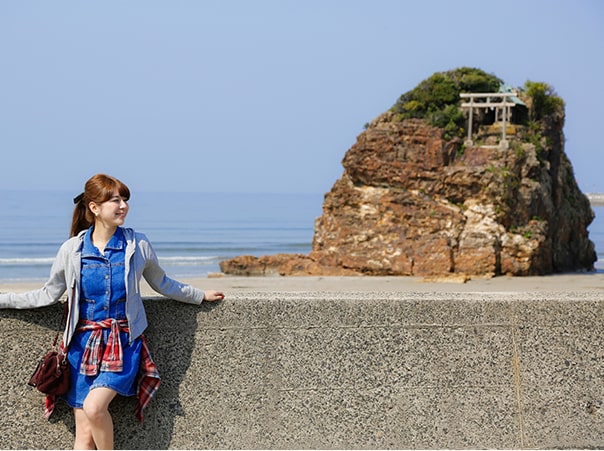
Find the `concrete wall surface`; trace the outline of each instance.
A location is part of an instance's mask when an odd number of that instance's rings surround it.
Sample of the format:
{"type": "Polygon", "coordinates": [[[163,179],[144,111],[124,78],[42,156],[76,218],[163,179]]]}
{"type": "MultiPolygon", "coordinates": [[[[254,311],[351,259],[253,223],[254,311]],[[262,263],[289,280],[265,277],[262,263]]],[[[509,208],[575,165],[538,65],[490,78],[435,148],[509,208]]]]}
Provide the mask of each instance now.
{"type": "MultiPolygon", "coordinates": [[[[528,293],[252,292],[237,294],[219,304],[196,307],[158,298],[145,300],[151,325],[146,333],[164,382],[148,409],[145,424],[139,426],[133,415],[134,398],[117,398],[112,405],[117,448],[142,449],[272,448],[321,449],[413,448],[450,449],[604,448],[604,293],[528,293]]],[[[62,403],[49,422],[43,418],[43,396],[26,385],[38,357],[49,347],[60,318],[59,305],[37,310],[0,310],[0,448],[72,448],[74,427],[72,411],[62,403]]]]}

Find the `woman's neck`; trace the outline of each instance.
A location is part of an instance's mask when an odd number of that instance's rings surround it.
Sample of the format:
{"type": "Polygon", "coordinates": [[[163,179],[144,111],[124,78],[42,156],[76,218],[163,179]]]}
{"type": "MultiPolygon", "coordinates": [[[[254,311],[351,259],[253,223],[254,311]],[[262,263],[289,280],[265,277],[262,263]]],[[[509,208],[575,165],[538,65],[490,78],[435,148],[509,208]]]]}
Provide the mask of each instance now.
{"type": "Polygon", "coordinates": [[[91,238],[93,243],[99,250],[103,254],[106,246],[109,241],[115,233],[117,227],[107,227],[102,224],[97,222],[94,227],[91,238]]]}

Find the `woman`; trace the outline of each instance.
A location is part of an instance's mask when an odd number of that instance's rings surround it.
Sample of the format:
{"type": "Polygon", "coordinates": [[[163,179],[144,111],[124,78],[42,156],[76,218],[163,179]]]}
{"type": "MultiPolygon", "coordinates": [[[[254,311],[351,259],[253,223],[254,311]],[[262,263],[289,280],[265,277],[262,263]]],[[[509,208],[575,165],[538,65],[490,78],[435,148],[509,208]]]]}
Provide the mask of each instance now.
{"type": "MultiPolygon", "coordinates": [[[[34,308],[54,304],[67,291],[68,312],[62,345],[67,351],[71,374],[71,388],[63,398],[74,410],[76,428],[74,449],[113,449],[113,423],[108,408],[115,395],[138,396],[136,413],[141,422],[144,408],[159,386],[159,374],[150,356],[143,332],[147,326],[147,320],[141,296],[140,281],[142,276],[154,290],[171,299],[193,304],[224,299],[224,293],[213,290],[202,291],[169,278],[160,266],[156,255],[145,235],[123,227],[129,209],[128,202],[130,195],[128,187],[116,178],[98,173],[86,182],[84,192],[76,197],[70,237],[61,247],[52,266],[50,278],[41,289],[24,293],[0,293],[0,308],[34,308]]],[[[51,414],[54,407],[54,397],[47,397],[47,417],[51,414]]]]}

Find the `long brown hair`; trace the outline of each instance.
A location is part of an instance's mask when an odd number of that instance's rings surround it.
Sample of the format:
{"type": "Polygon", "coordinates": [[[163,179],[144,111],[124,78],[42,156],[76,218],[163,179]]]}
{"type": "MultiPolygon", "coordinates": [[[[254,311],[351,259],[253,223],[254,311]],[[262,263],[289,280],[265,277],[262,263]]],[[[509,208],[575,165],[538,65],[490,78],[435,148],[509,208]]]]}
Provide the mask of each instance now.
{"type": "Polygon", "coordinates": [[[74,199],[75,208],[74,209],[70,233],[70,237],[76,236],[80,231],[88,229],[94,222],[94,215],[89,208],[89,203],[94,202],[98,204],[105,202],[111,198],[116,190],[127,201],[130,197],[130,192],[128,187],[121,181],[113,177],[103,174],[96,174],[86,182],[84,192],[74,199]]]}

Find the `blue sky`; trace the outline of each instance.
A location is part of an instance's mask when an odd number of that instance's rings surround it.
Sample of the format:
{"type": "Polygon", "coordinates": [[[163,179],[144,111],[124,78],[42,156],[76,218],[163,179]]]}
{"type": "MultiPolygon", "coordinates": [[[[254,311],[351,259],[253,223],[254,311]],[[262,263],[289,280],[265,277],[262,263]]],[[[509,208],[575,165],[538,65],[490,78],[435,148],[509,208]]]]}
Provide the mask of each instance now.
{"type": "Polygon", "coordinates": [[[148,191],[249,192],[327,192],[342,173],[341,160],[367,122],[391,107],[398,97],[434,73],[464,66],[478,67],[517,87],[529,80],[549,83],[566,102],[566,151],[574,167],[577,180],[583,192],[604,192],[603,162],[604,96],[604,2],[593,0],[514,0],[502,2],[475,0],[393,0],[205,1],[199,0],[59,1],[0,0],[0,147],[2,151],[0,189],[80,190],[87,177],[101,171],[120,177],[134,190],[148,191]]]}

